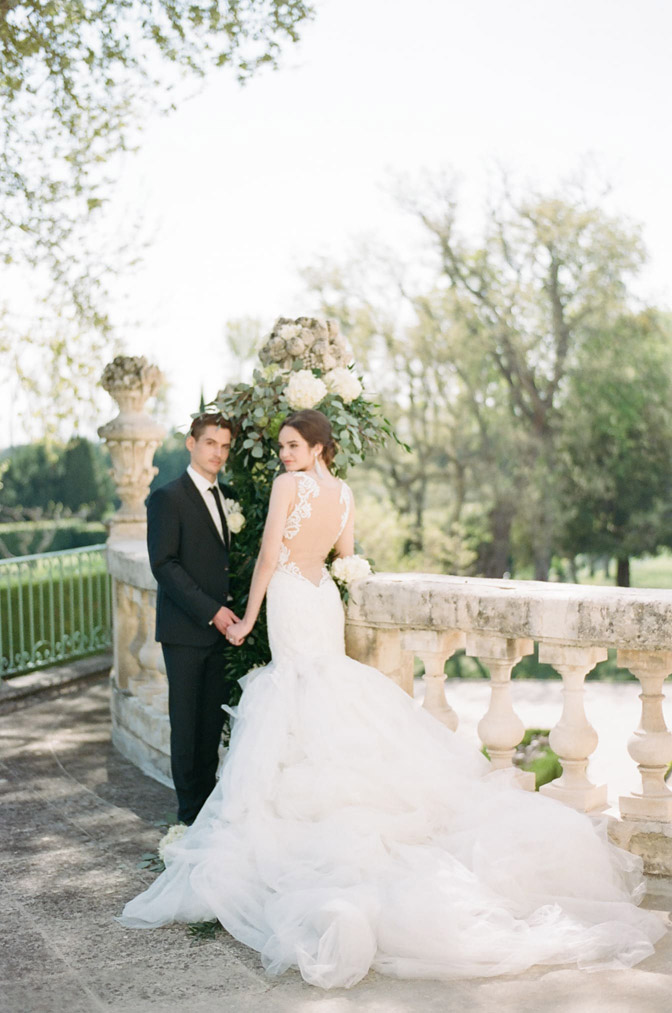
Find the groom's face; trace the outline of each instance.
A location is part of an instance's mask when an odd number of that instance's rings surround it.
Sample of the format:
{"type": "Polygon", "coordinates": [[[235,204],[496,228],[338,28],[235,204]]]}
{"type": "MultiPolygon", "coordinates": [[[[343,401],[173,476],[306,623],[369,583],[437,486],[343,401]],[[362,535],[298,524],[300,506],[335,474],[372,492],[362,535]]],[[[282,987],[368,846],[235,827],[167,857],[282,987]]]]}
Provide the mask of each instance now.
{"type": "Polygon", "coordinates": [[[227,429],[211,425],[205,427],[197,438],[189,436],[186,441],[186,445],[191,457],[191,465],[195,471],[214,483],[221,468],[226,464],[231,444],[231,432],[227,429]]]}

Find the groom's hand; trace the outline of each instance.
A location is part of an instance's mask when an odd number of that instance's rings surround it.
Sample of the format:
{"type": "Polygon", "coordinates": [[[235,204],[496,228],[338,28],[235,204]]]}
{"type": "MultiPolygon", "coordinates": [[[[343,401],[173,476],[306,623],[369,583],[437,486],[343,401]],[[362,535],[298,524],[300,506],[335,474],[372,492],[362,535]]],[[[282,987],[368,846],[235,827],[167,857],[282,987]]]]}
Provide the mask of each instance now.
{"type": "Polygon", "coordinates": [[[241,621],[231,609],[222,606],[215,615],[212,620],[213,625],[217,628],[220,633],[225,634],[228,628],[232,623],[241,621]]]}

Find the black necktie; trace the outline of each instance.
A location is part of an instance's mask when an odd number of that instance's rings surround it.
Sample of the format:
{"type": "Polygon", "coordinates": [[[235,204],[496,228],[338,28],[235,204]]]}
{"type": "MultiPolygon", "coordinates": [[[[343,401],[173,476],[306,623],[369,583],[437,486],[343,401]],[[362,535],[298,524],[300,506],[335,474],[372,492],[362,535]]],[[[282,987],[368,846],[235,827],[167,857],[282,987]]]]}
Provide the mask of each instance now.
{"type": "Polygon", "coordinates": [[[222,534],[223,540],[228,550],[229,544],[229,534],[219,494],[216,486],[209,487],[209,491],[213,494],[219,515],[222,527],[222,534]]]}

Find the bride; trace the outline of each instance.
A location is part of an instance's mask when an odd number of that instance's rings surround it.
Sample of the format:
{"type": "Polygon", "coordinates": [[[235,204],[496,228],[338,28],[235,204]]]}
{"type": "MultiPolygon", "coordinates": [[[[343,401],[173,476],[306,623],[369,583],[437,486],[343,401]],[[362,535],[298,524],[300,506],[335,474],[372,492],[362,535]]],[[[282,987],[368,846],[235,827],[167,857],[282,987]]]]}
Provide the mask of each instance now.
{"type": "Polygon", "coordinates": [[[130,927],[146,927],[217,919],[234,937],[260,952],[264,967],[274,975],[296,965],[307,982],[326,988],[354,985],[371,969],[399,977],[454,978],[519,972],[535,964],[575,963],[584,968],[629,967],[648,956],[665,929],[658,915],[636,907],[644,891],[640,860],[608,843],[604,826],[549,798],[517,789],[509,777],[492,774],[486,757],[420,709],[389,678],[345,656],[343,610],[338,592],[324,565],[332,546],[341,557],[354,552],[354,502],[349,487],[329,472],[336,448],[327,418],[316,410],[305,410],[288,417],[279,433],[280,457],[286,471],[275,480],[245,616],[227,631],[231,642],[238,645],[252,631],[265,594],[272,663],[247,674],[220,780],[193,825],[166,850],[166,869],[150,888],[125,905],[121,922],[130,927]]]}

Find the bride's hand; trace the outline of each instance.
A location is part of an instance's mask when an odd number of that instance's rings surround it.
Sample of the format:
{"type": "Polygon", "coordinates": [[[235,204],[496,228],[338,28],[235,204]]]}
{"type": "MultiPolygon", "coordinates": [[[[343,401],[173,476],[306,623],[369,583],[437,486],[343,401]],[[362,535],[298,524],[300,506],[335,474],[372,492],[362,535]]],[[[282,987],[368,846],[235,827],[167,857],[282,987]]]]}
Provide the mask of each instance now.
{"type": "Polygon", "coordinates": [[[236,622],[229,625],[226,631],[226,638],[228,642],[235,646],[240,646],[244,641],[246,637],[251,631],[251,627],[243,620],[236,622]]]}

